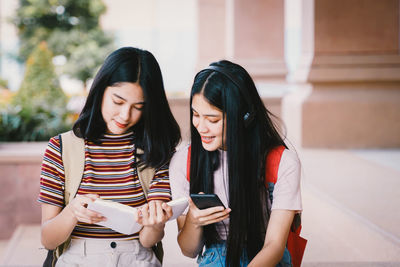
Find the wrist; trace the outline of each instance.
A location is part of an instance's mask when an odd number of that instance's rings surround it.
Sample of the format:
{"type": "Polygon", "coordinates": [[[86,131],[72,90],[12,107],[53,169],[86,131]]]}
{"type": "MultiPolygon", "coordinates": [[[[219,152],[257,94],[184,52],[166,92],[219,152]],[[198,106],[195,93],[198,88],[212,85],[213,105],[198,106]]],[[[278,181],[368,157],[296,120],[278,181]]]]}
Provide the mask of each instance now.
{"type": "Polygon", "coordinates": [[[198,230],[198,229],[202,229],[202,225],[200,225],[189,219],[190,220],[186,220],[185,225],[187,225],[187,227],[191,227],[190,228],[198,230]]]}
{"type": "Polygon", "coordinates": [[[159,231],[163,231],[165,227],[165,223],[161,223],[157,224],[144,226],[148,228],[149,228],[153,230],[159,231]]]}
{"type": "Polygon", "coordinates": [[[185,223],[185,225],[188,224],[188,226],[192,227],[190,228],[198,229],[202,228],[202,225],[196,223],[196,219],[195,221],[189,214],[188,212],[185,223]]]}
{"type": "Polygon", "coordinates": [[[75,214],[71,208],[70,204],[68,204],[63,210],[64,213],[73,221],[74,221],[75,225],[78,221],[78,219],[77,219],[75,214]]]}

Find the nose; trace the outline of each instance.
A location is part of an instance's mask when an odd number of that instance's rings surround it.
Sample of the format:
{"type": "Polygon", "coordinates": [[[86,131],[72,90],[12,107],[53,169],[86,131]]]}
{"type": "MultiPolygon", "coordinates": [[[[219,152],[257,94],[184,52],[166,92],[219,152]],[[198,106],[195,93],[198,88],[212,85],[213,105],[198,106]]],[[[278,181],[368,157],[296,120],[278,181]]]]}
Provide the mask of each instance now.
{"type": "Polygon", "coordinates": [[[128,122],[130,118],[131,112],[130,108],[127,106],[123,107],[122,107],[120,111],[119,116],[123,121],[124,119],[124,122],[128,122]]]}
{"type": "Polygon", "coordinates": [[[205,133],[209,130],[208,129],[206,125],[206,122],[204,118],[200,118],[198,123],[197,127],[196,127],[199,133],[205,133]]]}

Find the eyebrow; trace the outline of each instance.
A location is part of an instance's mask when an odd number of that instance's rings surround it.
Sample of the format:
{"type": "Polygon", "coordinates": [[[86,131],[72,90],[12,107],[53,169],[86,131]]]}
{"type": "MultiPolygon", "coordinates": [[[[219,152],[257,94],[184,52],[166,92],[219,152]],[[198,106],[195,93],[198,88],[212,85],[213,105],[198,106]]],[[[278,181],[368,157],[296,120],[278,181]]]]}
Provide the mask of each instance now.
{"type": "MultiPolygon", "coordinates": [[[[215,114],[205,114],[202,116],[209,117],[218,117],[219,119],[220,115],[218,114],[219,115],[215,114]]],[[[192,108],[192,111],[196,112],[197,113],[198,113],[192,106],[191,110],[192,108]]]]}
{"type": "MultiPolygon", "coordinates": [[[[113,93],[113,97],[114,96],[122,100],[127,102],[128,101],[124,98],[115,93],[113,93]]],[[[134,103],[135,104],[145,104],[145,102],[143,101],[134,103]]]]}

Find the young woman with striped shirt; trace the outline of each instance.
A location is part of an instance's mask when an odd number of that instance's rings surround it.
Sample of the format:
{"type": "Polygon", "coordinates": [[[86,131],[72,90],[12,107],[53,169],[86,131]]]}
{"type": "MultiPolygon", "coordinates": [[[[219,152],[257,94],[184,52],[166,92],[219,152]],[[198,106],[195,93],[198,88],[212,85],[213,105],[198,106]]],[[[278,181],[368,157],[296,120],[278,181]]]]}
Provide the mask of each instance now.
{"type": "Polygon", "coordinates": [[[60,140],[58,136],[51,138],[44,156],[41,173],[39,201],[42,206],[42,225],[41,236],[42,244],[48,249],[54,249],[71,237],[71,244],[58,260],[56,266],[161,266],[150,247],[163,238],[165,222],[172,216],[171,208],[164,203],[171,199],[168,168],[170,159],[180,139],[180,130],[169,108],[165,93],[161,72],[157,61],[150,52],[126,46],[115,51],[108,56],[95,78],[80,116],[73,126],[73,131],[76,136],[84,139],[85,151],[84,173],[76,197],[65,207],[64,202],[64,168],[62,160],[60,140]],[[143,227],[141,231],[130,235],[125,235],[95,224],[105,219],[101,214],[88,210],[85,206],[97,198],[112,200],[133,207],[141,207],[143,227]],[[156,169],[146,198],[139,180],[136,166],[139,156],[141,164],[156,169]],[[144,154],[138,155],[137,149],[143,150],[144,154]]]}

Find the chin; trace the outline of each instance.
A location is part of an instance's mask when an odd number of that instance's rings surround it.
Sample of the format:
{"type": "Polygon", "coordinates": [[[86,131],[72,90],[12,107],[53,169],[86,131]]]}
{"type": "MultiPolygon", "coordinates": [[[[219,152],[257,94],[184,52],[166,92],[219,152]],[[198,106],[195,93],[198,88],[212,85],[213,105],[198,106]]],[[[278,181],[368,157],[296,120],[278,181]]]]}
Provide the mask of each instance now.
{"type": "Polygon", "coordinates": [[[203,148],[206,150],[212,152],[210,151],[214,151],[217,150],[219,146],[214,144],[208,144],[202,143],[203,148]]]}
{"type": "Polygon", "coordinates": [[[126,132],[126,129],[114,128],[113,128],[109,130],[110,133],[115,134],[122,134],[126,132]]]}

